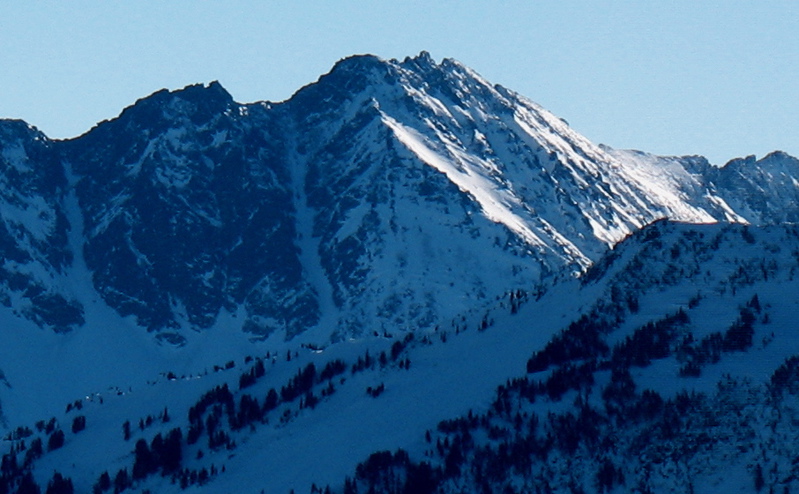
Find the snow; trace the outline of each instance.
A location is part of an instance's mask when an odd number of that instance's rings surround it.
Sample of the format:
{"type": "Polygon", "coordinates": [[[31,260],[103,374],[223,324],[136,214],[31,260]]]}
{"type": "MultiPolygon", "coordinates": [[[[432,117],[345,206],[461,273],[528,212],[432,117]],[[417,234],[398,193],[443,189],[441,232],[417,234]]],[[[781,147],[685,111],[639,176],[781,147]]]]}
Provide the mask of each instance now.
{"type": "Polygon", "coordinates": [[[27,165],[28,161],[28,156],[26,150],[20,141],[16,143],[11,143],[2,147],[0,151],[0,155],[1,159],[13,167],[20,173],[25,173],[30,171],[29,165],[27,165]]]}
{"type": "MultiPolygon", "coordinates": [[[[606,337],[611,347],[642,326],[683,308],[690,317],[689,328],[697,339],[728,328],[755,293],[770,317],[757,321],[753,348],[724,355],[720,363],[704,366],[700,378],[678,378],[681,363],[673,355],[632,372],[639,389],[655,389],[667,399],[686,389],[712,393],[729,374],[760,385],[790,355],[799,354],[796,258],[799,242],[790,227],[752,228],[755,244],[743,240],[741,230],[715,221],[756,222],[759,214],[749,203],[732,200],[682,159],[595,146],[545,109],[503,88],[496,88],[457,61],[427,62],[425,70],[437,70],[452,92],[425,85],[407,63],[386,62],[386,73],[336,107],[336,98],[321,99],[318,112],[297,117],[279,105],[286,142],[290,192],[303,276],[319,300],[321,320],[292,341],[278,333],[256,342],[241,329],[248,315],[244,304],[222,310],[211,329],[192,331],[184,305],[174,302],[185,344],[171,347],[104,304],[82,255],[86,231],[74,187],[78,179],[67,166],[69,188],[63,204],[70,224],[69,245],[75,259],[63,274],[38,263],[5,266],[40,280],[83,305],[86,324],[66,334],[54,334],[19,316],[28,299],[13,291],[11,308],[0,307],[0,395],[3,430],[55,417],[65,431],[76,413],[87,416],[87,430],[68,435],[65,448],[46,454],[34,467],[42,485],[55,470],[73,478],[78,492],[88,492],[100,473],[131,466],[134,441],[187,425],[187,411],[204,392],[226,382],[239,398],[245,392],[262,399],[269,387],[278,389],[310,361],[319,369],[337,357],[351,364],[368,350],[374,358],[413,330],[416,338],[403,355],[412,361],[408,371],[393,364],[336,379],[336,392],[312,409],[298,410],[296,402],[271,412],[268,423],[231,433],[238,447],[212,452],[202,442],[184,449],[185,467],[226,466],[208,486],[189,489],[225,492],[305,492],[311,484],[338,486],[372,451],[404,448],[416,459],[430,458],[423,434],[443,420],[488,409],[498,385],[525,374],[527,359],[572,322],[607,300],[614,287],[635,295],[641,308],[606,337]],[[366,272],[357,285],[339,276],[323,256],[349,240],[358,241],[352,269],[366,272]],[[584,283],[573,274],[599,259],[608,247],[633,234],[612,252],[619,257],[598,280],[584,283]],[[266,358],[267,375],[249,389],[238,391],[238,378],[248,367],[246,356],[266,358]],[[523,289],[541,293],[512,316],[505,291],[523,289]],[[635,230],[662,217],[701,225],[654,224],[659,240],[649,242],[635,230]],[[138,419],[159,414],[167,407],[173,420],[138,431],[138,419]],[[123,442],[120,425],[128,419],[135,425],[133,439],[123,442]],[[329,204],[312,206],[312,193],[334,195],[329,204]],[[373,399],[364,390],[382,384],[386,392],[373,399]],[[417,191],[439,179],[429,200],[417,191]],[[82,402],[82,411],[65,413],[66,403],[82,402]],[[765,274],[764,258],[777,264],[776,273],[765,274]],[[319,183],[310,183],[311,165],[318,167],[319,183]],[[703,297],[695,308],[688,302],[698,294],[703,297]],[[233,361],[233,370],[213,370],[233,361]],[[750,271],[756,279],[740,281],[750,271]]],[[[661,465],[657,487],[666,491],[680,486],[670,476],[697,475],[696,492],[739,489],[751,479],[753,455],[728,446],[714,467],[709,456],[691,467],[661,465]],[[728,467],[735,472],[724,476],[717,469],[728,467]]],[[[186,128],[172,129],[159,137],[170,151],[156,177],[177,195],[193,178],[182,151],[193,151],[186,128]]],[[[24,226],[33,239],[46,239],[52,219],[48,203],[34,194],[20,207],[3,204],[4,220],[24,226]]],[[[770,183],[783,181],[797,187],[791,158],[775,154],[770,183]]],[[[571,410],[575,393],[558,402],[543,399],[534,405],[538,414],[571,410]]],[[[101,230],[124,211],[125,194],[112,198],[97,228],[101,230]]],[[[180,487],[153,476],[135,487],[169,494],[180,487]]],[[[139,160],[124,167],[136,176],[157,145],[152,141],[139,160]]],[[[212,133],[211,147],[227,145],[235,136],[225,130],[212,133]]],[[[216,227],[222,224],[201,207],[194,212],[216,227]]],[[[22,159],[17,148],[6,148],[4,158],[22,159]]],[[[255,113],[241,105],[237,114],[243,118],[255,113]]],[[[789,205],[789,192],[778,199],[789,205]]]]}
{"type": "MultiPolygon", "coordinates": [[[[271,413],[269,423],[232,435],[239,445],[234,451],[206,452],[204,460],[196,460],[196,446],[185,451],[186,465],[193,468],[213,464],[227,468],[206,487],[225,492],[305,491],[312,483],[338,485],[370,452],[405,448],[414,458],[423,458],[428,446],[424,441],[424,430],[434,430],[439,420],[486,411],[497,385],[523,374],[528,357],[607,292],[608,284],[621,269],[609,271],[600,283],[583,286],[574,279],[553,284],[540,300],[526,303],[515,316],[501,302],[486,311],[476,310],[438,329],[419,332],[407,354],[411,361],[410,371],[391,366],[351,375],[346,372],[334,395],[323,399],[314,410],[302,410],[285,424],[278,420],[283,408],[271,413]],[[367,397],[365,388],[383,383],[386,391],[378,398],[367,397]],[[485,332],[476,329],[484,313],[494,322],[485,332]],[[430,344],[417,344],[424,335],[432,339],[430,344]]],[[[148,382],[107,388],[91,393],[81,413],[87,415],[87,431],[69,437],[64,449],[45,456],[36,469],[42,480],[54,469],[73,477],[85,491],[104,469],[130,466],[132,446],[138,436],[149,440],[157,432],[185,425],[187,408],[207,389],[226,381],[235,390],[237,376],[248,367],[241,367],[241,355],[263,355],[271,343],[247,343],[238,348],[217,349],[213,357],[198,355],[197,348],[168,350],[169,357],[161,360],[142,354],[140,370],[161,367],[161,373],[149,373],[148,382]],[[226,354],[237,363],[233,371],[192,374],[193,378],[171,381],[161,377],[168,369],[184,372],[176,363],[189,357],[196,371],[216,358],[223,363],[226,354]],[[173,421],[139,432],[135,426],[139,418],[158,414],[167,406],[173,421]],[[120,424],[127,419],[134,423],[134,438],[122,442],[120,424]]],[[[711,274],[700,284],[690,277],[664,289],[654,285],[641,292],[641,310],[612,336],[617,340],[647,321],[655,320],[685,305],[698,290],[707,295],[696,308],[687,310],[698,336],[728,327],[740,305],[756,292],[772,317],[768,325],[757,324],[757,342],[765,332],[775,332],[773,343],[755,345],[750,351],[726,355],[719,364],[706,367],[701,378],[676,378],[678,363],[667,358],[633,373],[640,389],[655,389],[666,398],[685,388],[711,393],[725,375],[741,376],[762,383],[786,357],[799,352],[799,339],[791,328],[799,310],[791,295],[799,282],[785,275],[769,282],[761,281],[734,294],[715,290],[735,268],[730,259],[761,254],[757,246],[742,250],[738,232],[723,233],[722,247],[701,269],[711,274]]],[[[245,392],[262,397],[270,387],[279,387],[310,361],[319,369],[336,357],[352,362],[367,350],[375,357],[390,346],[392,339],[362,339],[339,342],[317,352],[295,347],[299,355],[287,363],[282,349],[277,359],[267,365],[267,376],[245,392]]],[[[61,343],[62,353],[47,352],[43,360],[58,359],[77,382],[89,380],[72,362],[73,343],[61,343]]],[[[726,484],[724,478],[700,475],[696,485],[700,493],[726,484]]],[[[84,340],[74,344],[113,351],[118,345],[91,333],[91,342],[84,340]]],[[[140,486],[164,492],[180,492],[179,488],[155,477],[140,486]]],[[[136,380],[111,367],[104,369],[106,380],[131,383],[136,380]]],[[[569,409],[569,398],[557,403],[540,402],[539,413],[569,409]]],[[[758,242],[786,242],[777,228],[758,238],[758,242]]],[[[230,340],[234,333],[204,335],[205,345],[230,340]]],[[[782,262],[796,264],[787,248],[775,254],[782,262]]],[[[708,243],[719,230],[708,231],[696,226],[708,243]]],[[[672,226],[665,243],[686,229],[672,226]]],[[[51,408],[64,428],[70,418],[51,408]]],[[[95,373],[98,364],[84,353],[83,357],[95,373]]],[[[739,454],[732,451],[728,461],[735,463],[739,454]]],[[[131,352],[130,333],[123,346],[131,352]]],[[[32,351],[17,344],[16,351],[32,351]]],[[[110,339],[125,338],[115,332],[110,339]]],[[[38,341],[35,348],[47,347],[38,341]]]]}
{"type": "MultiPolygon", "coordinates": [[[[337,325],[339,314],[333,298],[333,289],[322,265],[319,249],[320,242],[318,238],[314,236],[314,214],[312,209],[308,207],[308,200],[306,191],[307,173],[307,167],[303,166],[297,153],[296,144],[291,147],[294,151],[289,163],[291,175],[293,195],[293,207],[296,217],[297,241],[300,251],[301,263],[306,277],[317,296],[321,317],[314,330],[310,328],[304,337],[313,340],[321,339],[317,333],[321,331],[329,331],[337,325]]],[[[296,130],[291,135],[296,135],[296,130]]]]}
{"type": "Polygon", "coordinates": [[[5,203],[2,212],[2,220],[6,223],[8,231],[13,232],[21,230],[30,235],[34,241],[45,242],[49,236],[53,233],[55,221],[55,215],[51,205],[47,203],[43,197],[32,197],[21,200],[16,204],[5,203]]]}
{"type": "MultiPolygon", "coordinates": [[[[369,371],[351,376],[345,374],[346,381],[331,398],[325,400],[313,411],[305,410],[285,426],[280,424],[274,411],[270,424],[244,435],[238,451],[213,456],[207,461],[225,465],[227,471],[213,482],[215,490],[258,493],[262,489],[285,492],[292,488],[305,488],[314,482],[320,485],[338,482],[353,471],[355,465],[373,451],[401,446],[416,454],[424,451],[423,431],[434,428],[441,418],[465,414],[474,407],[485,407],[496,384],[522,372],[531,347],[541,346],[550,335],[547,331],[523,331],[513,325],[499,325],[482,333],[470,328],[459,335],[451,332],[446,344],[437,341],[414,350],[411,370],[392,369],[369,371]],[[384,382],[387,391],[377,399],[366,397],[364,389],[384,382]]],[[[95,480],[109,466],[130,464],[132,445],[141,434],[136,430],[130,442],[121,441],[121,423],[128,419],[135,425],[139,417],[157,413],[167,406],[174,421],[145,432],[144,437],[151,438],[157,430],[184,425],[187,410],[200,393],[222,382],[229,382],[234,389],[237,372],[208,374],[197,379],[170,381],[159,379],[153,384],[141,384],[119,394],[98,393],[79,413],[87,415],[87,431],[69,438],[64,449],[46,457],[36,469],[45,477],[53,468],[83,482],[82,488],[89,489],[85,479],[95,480]],[[99,395],[104,397],[103,404],[98,404],[99,395]]],[[[375,357],[390,341],[342,341],[320,353],[303,351],[298,358],[286,363],[282,357],[268,368],[265,381],[246,391],[257,396],[264,394],[269,387],[283,383],[308,361],[316,361],[317,370],[334,357],[351,361],[368,349],[375,357]]],[[[563,314],[559,312],[539,319],[538,326],[545,327],[560,323],[563,314]]],[[[181,492],[176,486],[159,484],[158,492],[181,492]]],[[[526,319],[532,313],[526,309],[514,319],[526,319]]],[[[437,339],[439,335],[433,331],[430,336],[437,339]]],[[[192,466],[191,454],[186,462],[192,466]]]]}
{"type": "Polygon", "coordinates": [[[511,204],[518,207],[518,200],[509,195],[507,191],[499,191],[477,168],[478,163],[469,163],[462,159],[467,157],[462,155],[459,159],[448,160],[443,158],[425,144],[424,138],[412,129],[408,128],[383,113],[382,119],[395,133],[398,139],[425,162],[443,173],[463,191],[469,193],[479,203],[487,217],[493,221],[504,224],[534,246],[541,246],[546,245],[532,231],[518,215],[514,214],[511,208],[511,204]]]}

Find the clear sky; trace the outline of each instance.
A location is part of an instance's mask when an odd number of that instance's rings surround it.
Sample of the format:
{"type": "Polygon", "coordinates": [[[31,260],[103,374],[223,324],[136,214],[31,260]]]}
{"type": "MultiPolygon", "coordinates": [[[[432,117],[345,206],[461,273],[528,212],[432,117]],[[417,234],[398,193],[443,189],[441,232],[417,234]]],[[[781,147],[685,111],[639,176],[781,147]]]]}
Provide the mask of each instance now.
{"type": "Polygon", "coordinates": [[[782,150],[799,157],[799,0],[715,1],[652,0],[604,1],[499,0],[495,1],[449,0],[270,1],[100,0],[45,1],[3,0],[0,4],[0,117],[24,119],[55,139],[85,133],[95,122],[116,116],[127,105],[161,88],[177,89],[189,84],[219,80],[237,101],[282,100],[330,69],[337,60],[354,53],[372,53],[383,58],[403,58],[427,49],[438,62],[447,56],[462,61],[490,80],[517,91],[557,114],[594,142],[664,154],[702,154],[718,165],[734,157],[782,150]]]}

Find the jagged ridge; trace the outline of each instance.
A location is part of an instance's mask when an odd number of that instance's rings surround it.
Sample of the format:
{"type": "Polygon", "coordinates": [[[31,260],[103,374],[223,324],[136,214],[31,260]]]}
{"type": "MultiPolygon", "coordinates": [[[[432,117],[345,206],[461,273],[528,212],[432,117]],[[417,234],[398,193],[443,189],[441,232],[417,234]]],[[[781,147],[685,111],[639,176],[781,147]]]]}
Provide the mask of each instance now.
{"type": "MultiPolygon", "coordinates": [[[[108,306],[169,341],[183,342],[186,330],[213,327],[221,313],[243,314],[239,327],[261,339],[277,332],[287,339],[304,332],[322,339],[429,326],[509,290],[528,287],[565,268],[579,273],[616,242],[647,223],[663,217],[692,222],[732,221],[762,223],[797,219],[797,160],[778,152],[759,161],[735,161],[718,170],[701,158],[667,158],[595,146],[545,109],[509,90],[489,83],[472,70],[449,58],[437,63],[425,52],[416,58],[386,61],[370,55],[351,57],[283,103],[239,104],[217,83],[154,93],[78,138],[53,143],[34,131],[3,139],[4,156],[16,156],[14,149],[39,143],[48,151],[28,156],[38,170],[69,178],[77,194],[83,225],[80,253],[71,252],[65,237],[65,178],[58,187],[34,188],[10,182],[9,187],[27,198],[29,215],[43,201],[59,221],[58,262],[45,259],[45,269],[57,271],[80,254],[91,271],[94,287],[108,306]]],[[[81,306],[90,302],[70,292],[68,280],[58,288],[43,288],[75,310],[65,316],[40,309],[39,323],[64,330],[81,325],[81,306]]],[[[9,253],[32,251],[27,239],[7,240],[9,253]]],[[[7,282],[6,298],[31,292],[7,282]]]]}

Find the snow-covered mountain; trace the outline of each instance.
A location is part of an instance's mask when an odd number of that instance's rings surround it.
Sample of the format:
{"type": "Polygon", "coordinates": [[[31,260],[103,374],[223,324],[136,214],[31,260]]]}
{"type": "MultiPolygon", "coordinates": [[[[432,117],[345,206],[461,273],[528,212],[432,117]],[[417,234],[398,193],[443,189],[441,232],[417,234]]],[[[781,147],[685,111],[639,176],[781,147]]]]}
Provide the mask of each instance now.
{"type": "Polygon", "coordinates": [[[0,295],[3,306],[11,308],[18,314],[57,331],[67,331],[71,326],[83,324],[83,320],[78,302],[65,295],[59,279],[74,258],[68,242],[69,225],[62,200],[66,183],[64,172],[53,144],[44,135],[20,121],[4,121],[0,127],[0,211],[2,218],[0,225],[0,246],[3,262],[0,271],[4,289],[0,295]]]}
{"type": "MultiPolygon", "coordinates": [[[[22,121],[0,120],[0,248],[4,259],[0,272],[0,424],[9,431],[9,454],[0,484],[17,488],[28,470],[43,486],[56,469],[73,479],[79,492],[90,491],[101,473],[125,471],[135,486],[161,492],[212,481],[223,491],[306,490],[311,482],[341,488],[347,475],[363,488],[391,473],[395,487],[422,470],[444,491],[476,490],[482,479],[447,465],[453,433],[441,420],[486,413],[498,395],[512,391],[519,417],[571,411],[571,389],[577,381],[583,406],[601,407],[610,372],[622,373],[611,349],[648,324],[671,318],[680,307],[688,316],[651,365],[625,356],[636,389],[650,387],[667,401],[683,389],[712,390],[723,374],[750,375],[755,394],[799,343],[790,331],[796,240],[791,226],[763,226],[796,221],[799,216],[799,160],[780,152],[714,167],[701,157],[663,157],[594,145],[542,107],[447,58],[438,64],[426,53],[400,61],[360,55],[341,60],[330,72],[282,103],[239,104],[217,83],[155,93],[73,140],[53,141],[22,121]],[[764,365],[747,363],[761,347],[736,348],[725,336],[756,292],[771,322],[753,326],[769,359],[764,365]],[[562,359],[546,353],[582,317],[601,327],[562,359]],[[88,421],[51,452],[27,453],[36,437],[45,442],[79,415],[88,421]],[[161,465],[167,456],[161,442],[177,427],[184,472],[161,465]],[[158,451],[150,465],[134,467],[139,438],[158,451]],[[410,456],[390,457],[354,470],[373,451],[404,449],[410,456]],[[706,336],[719,332],[718,360],[700,358],[706,336]],[[563,393],[550,393],[550,377],[524,372],[566,374],[563,393]],[[127,441],[120,434],[125,420],[134,424],[127,441]],[[530,398],[530,382],[545,378],[530,398]],[[511,387],[508,380],[525,378],[528,384],[511,387]],[[548,355],[527,365],[535,351],[548,355]],[[680,369],[664,373],[664,361],[680,369]],[[774,337],[762,332],[773,323],[774,337]]],[[[572,456],[554,456],[544,468],[504,476],[515,490],[536,476],[567,475],[572,456]]],[[[466,428],[489,449],[496,445],[493,414],[466,428]]],[[[481,472],[480,459],[460,450],[461,464],[481,472]]],[[[599,468],[605,458],[582,455],[587,469],[599,468]]],[[[725,457],[724,462],[755,461],[744,454],[725,457]]],[[[540,429],[556,438],[557,423],[540,429]]],[[[711,470],[702,470],[708,483],[718,481],[711,470]]],[[[638,454],[631,434],[628,455],[638,454]]],[[[611,487],[623,485],[609,472],[611,487]]]]}
{"type": "Polygon", "coordinates": [[[12,432],[6,442],[21,472],[28,456],[34,480],[43,485],[53,481],[53,471],[72,480],[76,492],[109,489],[161,492],[323,492],[493,492],[632,492],[755,492],[765,487],[796,489],[796,431],[799,364],[799,339],[795,330],[799,232],[795,226],[691,225],[660,221],[633,234],[601,259],[583,278],[564,277],[536,293],[512,292],[490,307],[466,313],[435,328],[393,337],[342,342],[320,349],[306,347],[248,355],[196,375],[165,372],[145,384],[128,389],[103,390],[68,403],[67,408],[12,432]]]}
{"type": "MultiPolygon", "coordinates": [[[[760,224],[797,217],[797,160],[777,152],[758,162],[734,161],[719,170],[700,158],[665,158],[595,146],[538,105],[505,88],[494,86],[467,67],[449,59],[437,64],[424,52],[414,59],[384,61],[373,56],[356,56],[340,61],[331,72],[282,103],[239,104],[217,83],[155,93],[75,139],[53,142],[19,122],[4,122],[3,153],[8,191],[24,203],[3,208],[4,220],[14,223],[22,213],[35,218],[9,247],[39,258],[44,240],[50,255],[37,270],[58,278],[74,259],[84,258],[97,294],[115,311],[174,344],[184,342],[187,330],[213,328],[222,313],[238,315],[241,329],[260,339],[275,334],[287,339],[308,331],[319,342],[361,334],[428,327],[509,290],[528,287],[564,267],[579,273],[610,246],[642,226],[663,217],[690,222],[736,221],[760,224]],[[12,182],[26,165],[43,185],[12,182]],[[68,244],[65,230],[73,231],[77,244],[68,244]],[[69,212],[73,191],[78,211],[69,212]]],[[[27,312],[39,322],[61,330],[81,326],[84,300],[69,291],[69,279],[61,289],[47,288],[27,312]]],[[[6,289],[8,298],[25,291],[13,284],[6,289]]]]}
{"type": "MultiPolygon", "coordinates": [[[[514,316],[489,315],[496,325],[472,336],[493,350],[495,337],[535,347],[524,364],[513,348],[502,348],[504,371],[513,375],[499,385],[490,400],[473,399],[474,408],[457,413],[423,433],[419,427],[415,440],[371,454],[334,485],[346,492],[497,492],[791,492],[797,488],[799,340],[794,323],[797,315],[796,280],[799,231],[794,224],[756,228],[739,225],[692,225],[657,222],[632,235],[590,269],[585,277],[555,285],[535,301],[517,304],[514,316]],[[544,346],[537,340],[543,332],[549,340],[544,346]],[[491,335],[511,328],[515,332],[491,335]]],[[[502,366],[479,362],[486,373],[502,366]]],[[[472,377],[466,371],[460,384],[467,386],[472,377]]]]}

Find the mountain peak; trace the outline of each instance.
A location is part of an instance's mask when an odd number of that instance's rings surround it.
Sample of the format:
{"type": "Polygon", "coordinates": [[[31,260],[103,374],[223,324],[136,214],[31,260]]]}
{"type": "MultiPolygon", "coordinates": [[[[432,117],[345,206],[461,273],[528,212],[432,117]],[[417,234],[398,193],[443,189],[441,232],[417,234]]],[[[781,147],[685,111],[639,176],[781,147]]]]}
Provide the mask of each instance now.
{"type": "Polygon", "coordinates": [[[741,157],[732,159],[727,162],[722,168],[726,168],[728,167],[732,168],[744,166],[753,164],[757,162],[757,157],[753,154],[754,155],[749,155],[745,157],[741,157]]]}
{"type": "Polygon", "coordinates": [[[419,62],[424,62],[432,64],[436,64],[434,60],[428,51],[424,50],[423,50],[413,59],[419,62]]]}
{"type": "Polygon", "coordinates": [[[183,99],[190,100],[201,99],[206,101],[211,100],[228,104],[233,102],[233,99],[229,92],[216,80],[206,84],[194,84],[186,86],[184,88],[170,92],[171,95],[179,97],[183,99]]]}
{"type": "Polygon", "coordinates": [[[235,103],[232,97],[217,80],[207,84],[193,84],[174,91],[160,91],[145,100],[150,100],[158,106],[162,107],[170,114],[174,113],[188,116],[194,120],[222,113],[229,109],[235,103]]]}
{"type": "Polygon", "coordinates": [[[188,85],[182,88],[174,90],[169,90],[165,88],[159,90],[143,98],[138,99],[135,104],[123,110],[123,114],[129,109],[142,106],[166,106],[178,100],[188,102],[198,107],[210,108],[215,107],[220,110],[224,110],[229,105],[234,102],[232,97],[222,85],[217,81],[213,81],[207,84],[200,83],[188,85]]]}
{"type": "Polygon", "coordinates": [[[776,150],[763,157],[761,161],[776,160],[790,160],[795,161],[798,159],[783,151],[779,150],[776,150]]]}
{"type": "Polygon", "coordinates": [[[349,73],[365,73],[385,65],[387,62],[376,56],[371,54],[356,54],[341,59],[335,64],[329,74],[344,72],[349,73]]]}
{"type": "Polygon", "coordinates": [[[368,54],[359,54],[340,59],[327,74],[322,75],[316,82],[303,87],[292,96],[292,100],[298,97],[302,100],[317,94],[320,90],[325,93],[338,93],[343,96],[350,95],[360,91],[373,84],[376,80],[385,75],[391,65],[390,63],[374,55],[368,54]]]}
{"type": "Polygon", "coordinates": [[[46,139],[43,133],[37,128],[20,119],[0,119],[0,146],[5,141],[11,138],[30,135],[35,137],[37,139],[46,139]]]}
{"type": "Polygon", "coordinates": [[[416,57],[412,57],[408,56],[402,61],[401,65],[405,67],[414,67],[425,70],[428,70],[439,67],[438,66],[435,61],[432,57],[429,52],[425,51],[421,51],[416,57]]]}
{"type": "MultiPolygon", "coordinates": [[[[119,116],[108,120],[101,121],[84,135],[92,134],[96,131],[109,125],[116,126],[120,125],[145,126],[153,125],[157,122],[171,121],[177,118],[187,119],[198,125],[226,112],[236,104],[229,92],[217,81],[213,81],[207,84],[192,84],[176,90],[161,89],[145,97],[138,99],[134,104],[123,109],[119,116]]],[[[83,136],[79,136],[68,141],[76,141],[83,136]]]]}

